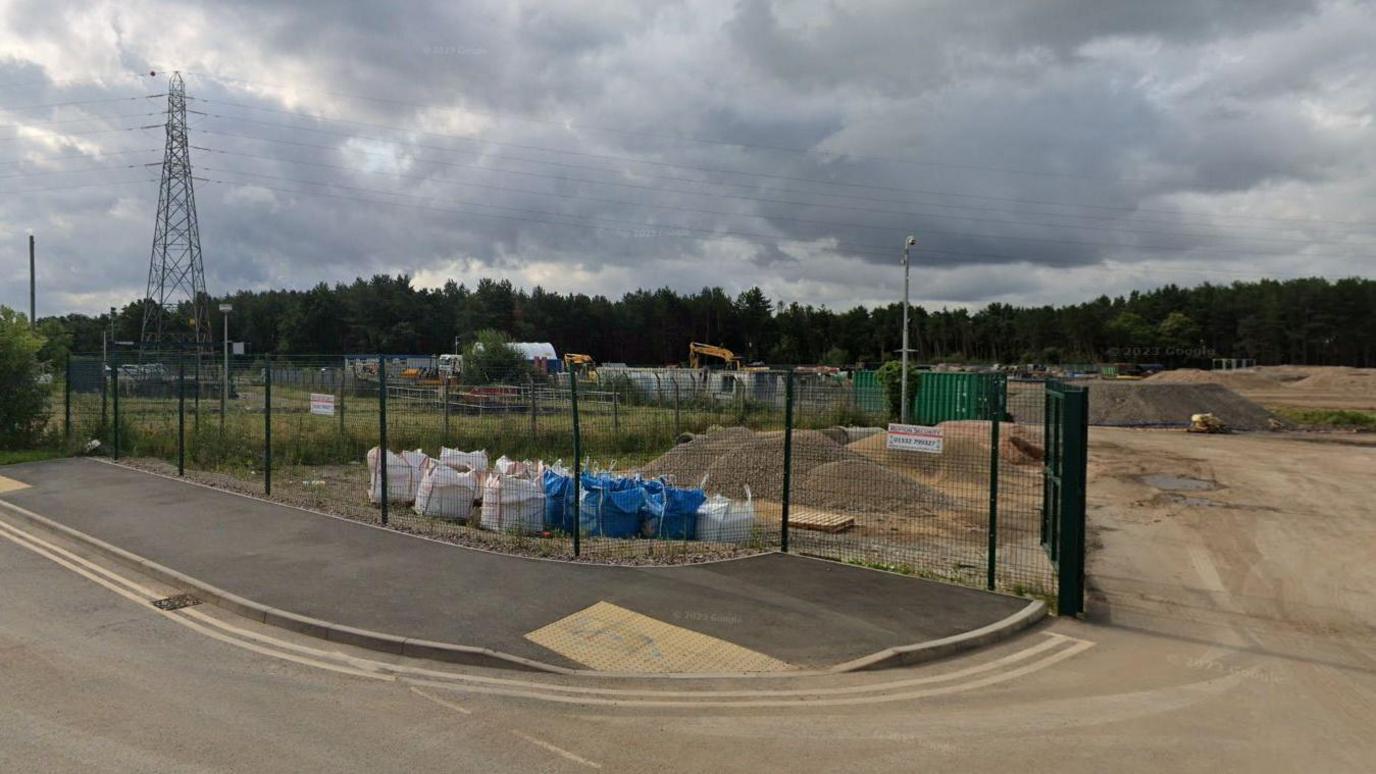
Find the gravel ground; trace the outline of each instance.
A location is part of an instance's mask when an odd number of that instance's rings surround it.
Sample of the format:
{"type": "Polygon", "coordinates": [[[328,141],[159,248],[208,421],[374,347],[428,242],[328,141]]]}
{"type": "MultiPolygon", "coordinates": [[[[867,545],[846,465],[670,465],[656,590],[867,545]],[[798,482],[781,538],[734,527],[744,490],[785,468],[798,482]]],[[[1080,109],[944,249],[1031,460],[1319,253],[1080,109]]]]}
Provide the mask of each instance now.
{"type": "MultiPolygon", "coordinates": [[[[416,515],[409,506],[398,504],[389,509],[389,529],[474,548],[529,557],[628,566],[693,564],[765,553],[772,548],[766,540],[744,545],[666,540],[585,538],[581,541],[581,556],[574,557],[571,537],[531,537],[491,532],[456,523],[416,515]]],[[[365,466],[359,465],[305,466],[273,471],[273,495],[264,497],[262,472],[253,471],[243,477],[220,471],[186,470],[185,479],[227,491],[247,494],[283,504],[380,526],[380,511],[366,501],[368,473],[365,466]]],[[[124,458],[119,464],[153,473],[176,476],[176,466],[158,458],[124,458]]]]}

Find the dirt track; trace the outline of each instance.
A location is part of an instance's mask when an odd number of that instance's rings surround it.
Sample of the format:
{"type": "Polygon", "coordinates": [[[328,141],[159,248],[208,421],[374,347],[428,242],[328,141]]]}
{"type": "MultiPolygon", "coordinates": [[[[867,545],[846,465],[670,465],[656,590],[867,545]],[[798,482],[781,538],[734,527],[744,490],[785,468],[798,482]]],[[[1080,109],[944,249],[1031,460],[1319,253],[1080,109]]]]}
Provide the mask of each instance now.
{"type": "Polygon", "coordinates": [[[1376,635],[1376,499],[1371,490],[1372,472],[1376,470],[1376,437],[1357,434],[1266,434],[1199,436],[1176,431],[1091,428],[1089,506],[1090,544],[1088,575],[1097,614],[1110,617],[1190,619],[1202,622],[1259,619],[1296,631],[1313,634],[1376,635]]]}

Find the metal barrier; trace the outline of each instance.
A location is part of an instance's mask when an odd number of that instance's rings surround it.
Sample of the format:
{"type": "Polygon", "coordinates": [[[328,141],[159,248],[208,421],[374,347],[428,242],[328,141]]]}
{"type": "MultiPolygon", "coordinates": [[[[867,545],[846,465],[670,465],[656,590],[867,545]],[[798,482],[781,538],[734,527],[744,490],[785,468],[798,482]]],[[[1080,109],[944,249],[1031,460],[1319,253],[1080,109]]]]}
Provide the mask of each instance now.
{"type": "Polygon", "coordinates": [[[958,414],[932,417],[931,425],[889,425],[889,401],[875,401],[871,382],[860,386],[826,373],[756,370],[606,375],[601,381],[572,381],[567,374],[508,373],[473,384],[377,367],[391,357],[211,357],[177,352],[134,359],[123,353],[103,364],[98,356],[73,356],[61,388],[63,436],[73,451],[96,439],[122,460],[291,504],[468,545],[535,556],[621,563],[691,562],[769,550],[791,551],[932,578],[1058,600],[1063,612],[1079,612],[1083,596],[1084,391],[1054,383],[986,378],[967,379],[926,407],[958,414]],[[457,451],[482,451],[488,469],[454,477],[434,471],[457,451]],[[427,478],[450,496],[471,500],[437,504],[420,486],[427,478]],[[691,503],[692,513],[675,512],[675,503],[691,503]]]}

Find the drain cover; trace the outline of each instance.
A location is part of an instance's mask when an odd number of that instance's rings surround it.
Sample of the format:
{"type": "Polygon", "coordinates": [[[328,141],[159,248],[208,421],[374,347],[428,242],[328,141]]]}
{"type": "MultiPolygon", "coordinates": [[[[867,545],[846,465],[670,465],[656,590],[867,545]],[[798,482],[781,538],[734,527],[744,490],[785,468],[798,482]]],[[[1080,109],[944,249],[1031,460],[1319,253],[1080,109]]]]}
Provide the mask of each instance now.
{"type": "Polygon", "coordinates": [[[151,603],[156,607],[163,610],[170,611],[201,604],[201,600],[190,594],[179,594],[165,598],[156,600],[151,603]]]}

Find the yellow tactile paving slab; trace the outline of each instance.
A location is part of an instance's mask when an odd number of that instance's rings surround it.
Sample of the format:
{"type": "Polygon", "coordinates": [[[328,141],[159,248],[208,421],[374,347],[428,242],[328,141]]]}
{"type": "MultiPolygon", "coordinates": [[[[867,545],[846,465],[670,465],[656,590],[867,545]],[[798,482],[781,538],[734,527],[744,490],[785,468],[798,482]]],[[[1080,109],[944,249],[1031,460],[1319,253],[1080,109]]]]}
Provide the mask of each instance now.
{"type": "Polygon", "coordinates": [[[596,670],[618,672],[702,673],[784,671],[793,668],[785,662],[729,642],[661,621],[602,601],[525,635],[528,640],[596,670]]]}
{"type": "Polygon", "coordinates": [[[0,476],[0,493],[4,493],[29,488],[29,485],[19,481],[0,476]]]}

